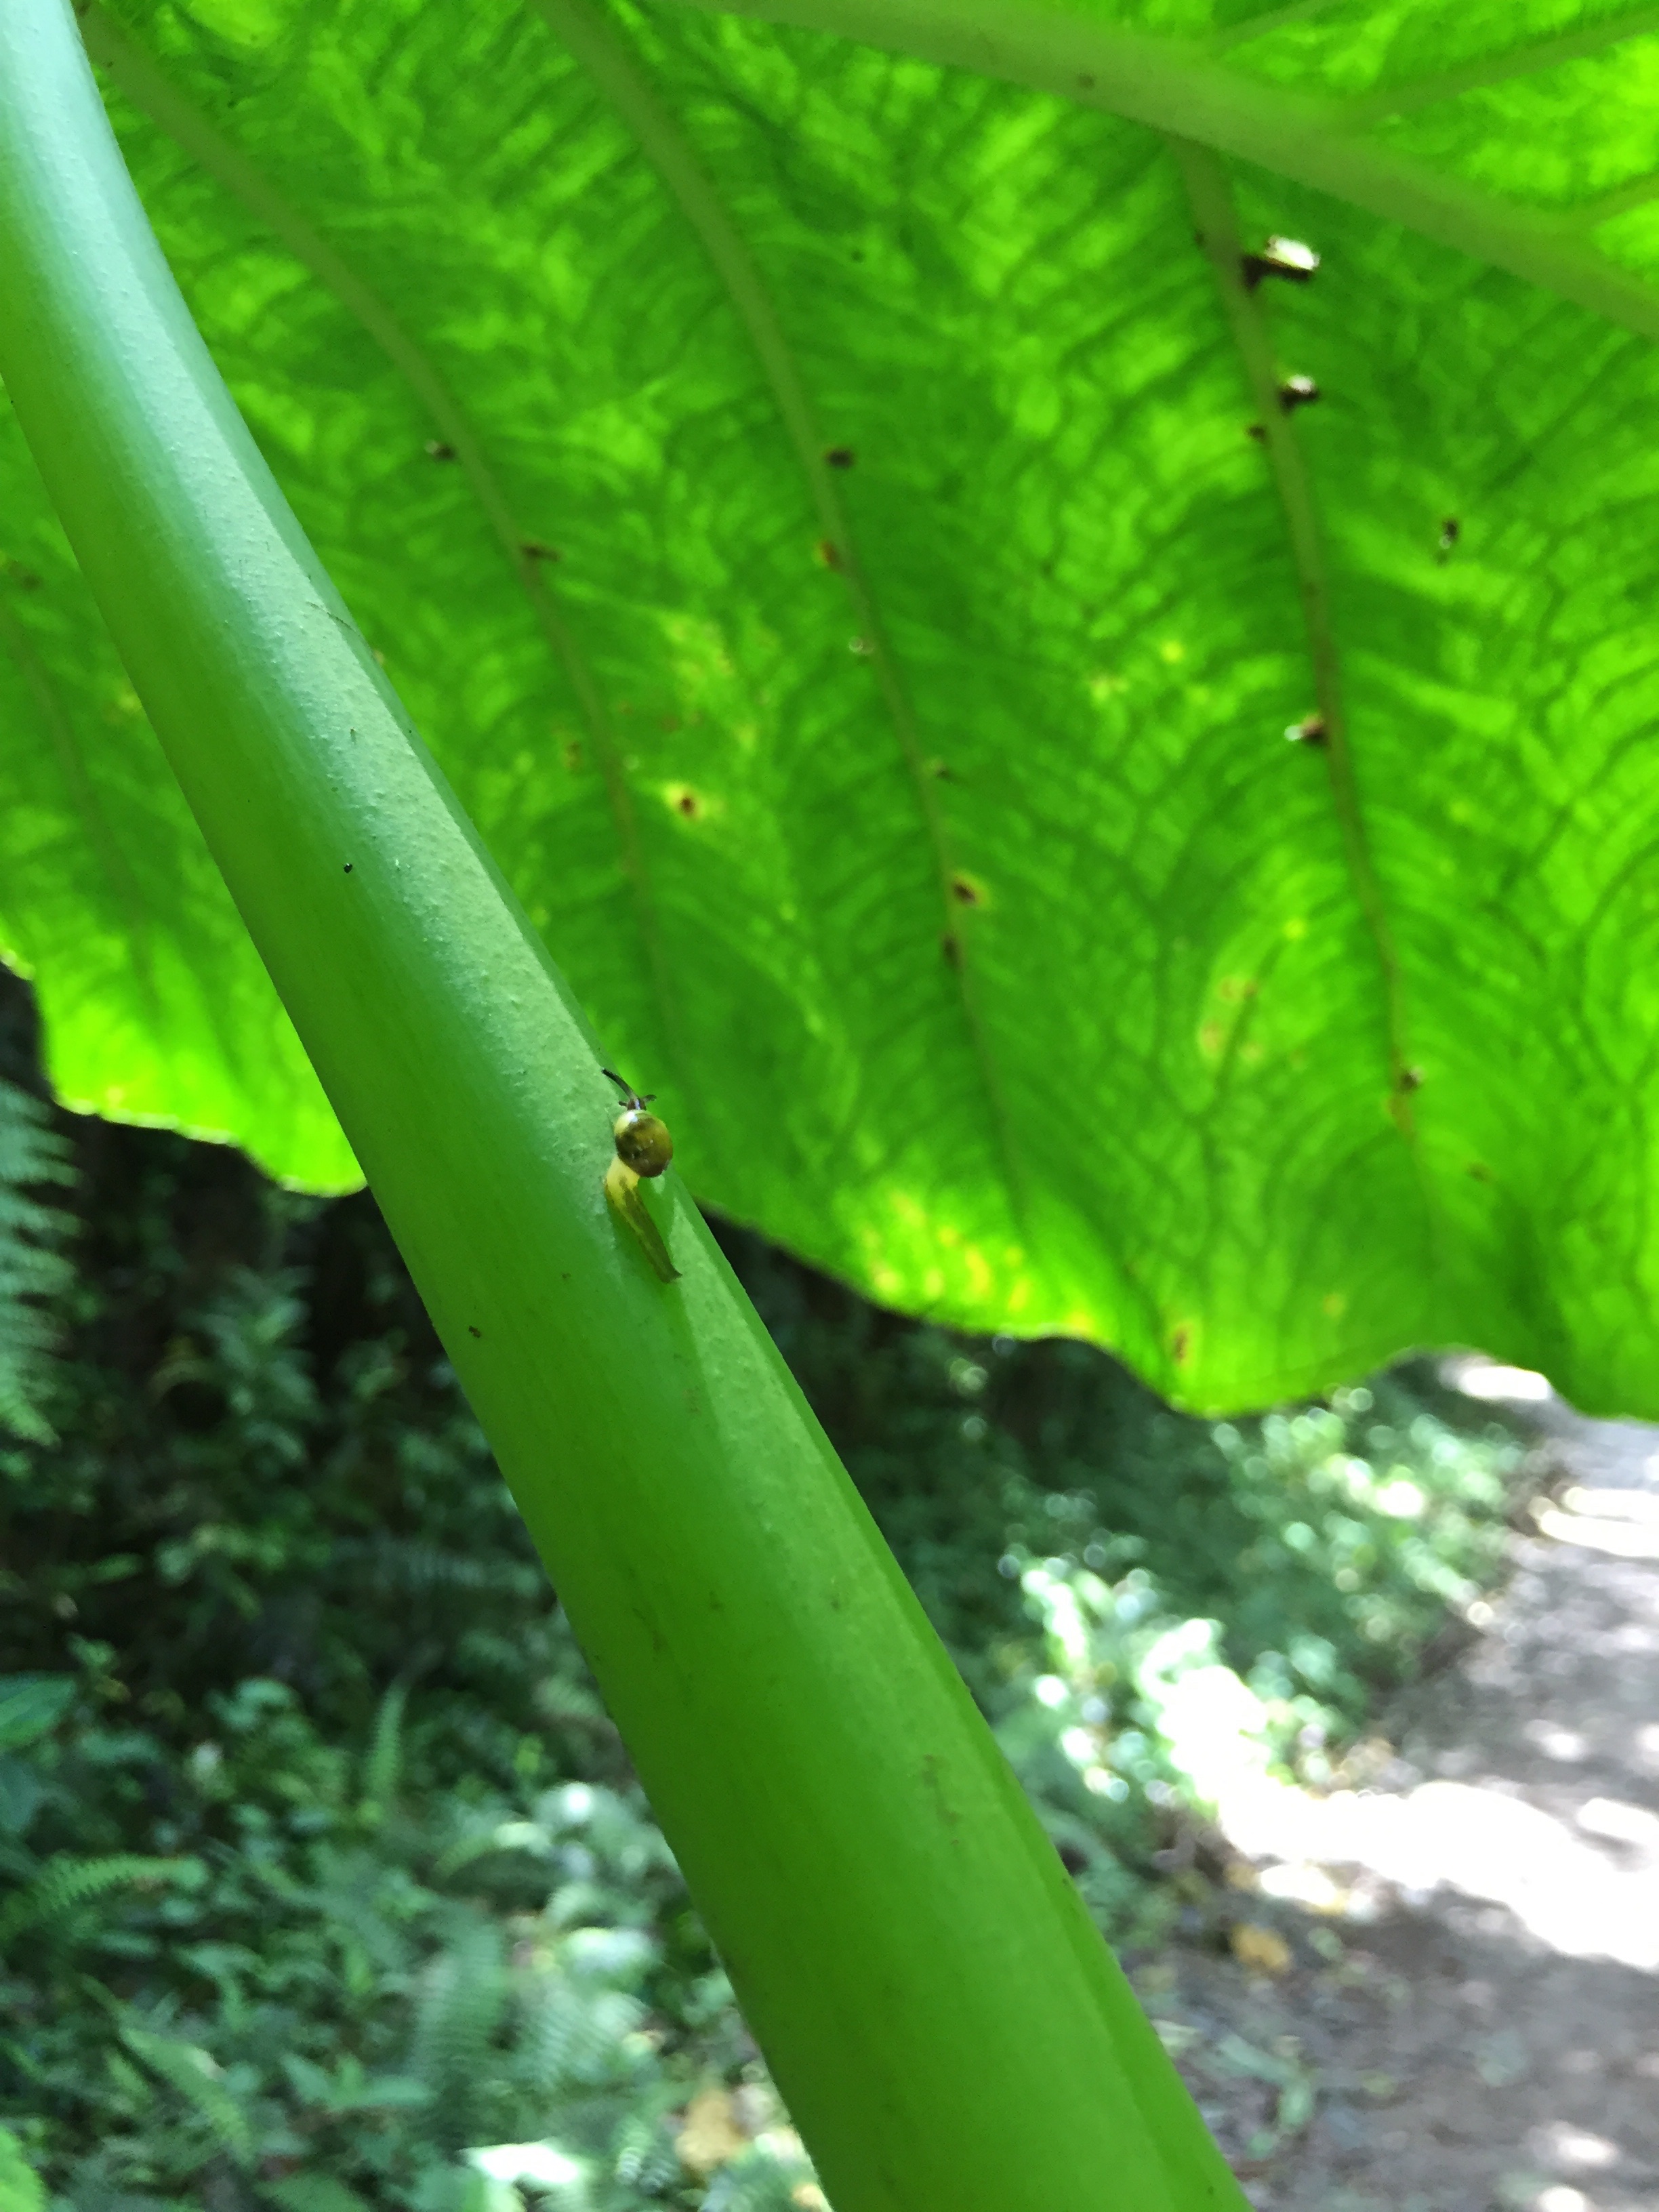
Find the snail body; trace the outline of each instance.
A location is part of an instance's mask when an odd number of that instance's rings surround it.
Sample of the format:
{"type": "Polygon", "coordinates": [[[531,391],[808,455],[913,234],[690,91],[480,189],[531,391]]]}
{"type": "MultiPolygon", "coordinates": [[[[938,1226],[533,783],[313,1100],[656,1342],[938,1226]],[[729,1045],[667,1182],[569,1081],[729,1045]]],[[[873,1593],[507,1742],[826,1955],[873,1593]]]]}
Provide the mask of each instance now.
{"type": "Polygon", "coordinates": [[[612,1131],[615,1155],[605,1172],[604,1186],[608,1204],[641,1243],[656,1273],[665,1282],[679,1279],[660,1232],[646,1207],[638,1188],[641,1179],[660,1176],[671,1163],[673,1151],[672,1138],[664,1121],[648,1110],[652,1095],[640,1096],[611,1070],[603,1072],[623,1093],[623,1109],[614,1120],[612,1131]]]}

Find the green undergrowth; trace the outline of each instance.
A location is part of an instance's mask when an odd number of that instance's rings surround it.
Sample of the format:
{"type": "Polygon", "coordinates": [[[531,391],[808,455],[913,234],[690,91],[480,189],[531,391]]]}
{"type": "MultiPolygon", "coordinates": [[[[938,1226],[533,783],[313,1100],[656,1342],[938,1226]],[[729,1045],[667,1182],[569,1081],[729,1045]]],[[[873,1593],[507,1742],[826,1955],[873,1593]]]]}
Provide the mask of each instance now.
{"type": "MultiPolygon", "coordinates": [[[[56,2212],[406,2208],[414,2212],[807,2211],[823,2202],[468,1408],[367,1198],[322,1207],[270,1192],[228,1152],[94,1124],[82,1131],[74,1280],[55,1285],[62,1347],[0,1455],[0,2116],[56,2212]]],[[[1494,1576],[1517,1441],[1437,1400],[1426,1370],[1377,1379],[1325,1405],[1216,1425],[1170,1415],[1102,1354],[1067,1343],[969,1340],[878,1311],[738,1232],[721,1234],[1107,1933],[1146,1945],[1195,1908],[1161,1873],[1230,1759],[1323,1775],[1389,1686],[1412,1673],[1494,1576]]],[[[30,2203],[0,2134],[0,2203],[30,2203]]]]}

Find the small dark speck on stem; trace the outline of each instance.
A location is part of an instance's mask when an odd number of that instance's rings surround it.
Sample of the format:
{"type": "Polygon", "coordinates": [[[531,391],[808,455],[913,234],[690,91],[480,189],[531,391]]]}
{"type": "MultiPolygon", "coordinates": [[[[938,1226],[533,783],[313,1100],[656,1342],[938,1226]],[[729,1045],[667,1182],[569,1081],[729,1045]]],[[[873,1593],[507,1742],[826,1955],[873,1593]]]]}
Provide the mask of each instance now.
{"type": "Polygon", "coordinates": [[[482,1333],[477,1326],[469,1324],[469,1334],[476,1339],[481,1338],[482,1333]]]}

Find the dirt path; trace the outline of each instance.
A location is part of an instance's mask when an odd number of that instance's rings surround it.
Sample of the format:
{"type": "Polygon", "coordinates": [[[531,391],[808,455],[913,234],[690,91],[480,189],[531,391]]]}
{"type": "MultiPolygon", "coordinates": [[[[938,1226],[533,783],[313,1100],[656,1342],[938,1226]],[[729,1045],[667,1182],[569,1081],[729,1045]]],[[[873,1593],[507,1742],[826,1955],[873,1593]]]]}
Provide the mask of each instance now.
{"type": "MultiPolygon", "coordinates": [[[[1535,1533],[1516,1540],[1515,1577],[1473,1650],[1395,1709],[1384,1724],[1398,1749],[1369,1788],[1319,1800],[1296,1790],[1257,1791],[1221,1809],[1221,1827],[1260,1885],[1239,1895],[1238,1921],[1266,1933],[1234,1940],[1283,1972],[1255,1973],[1214,1954],[1164,1954],[1136,1978],[1257,2205],[1275,2212],[1659,2212],[1659,1428],[1588,1421],[1551,1398],[1533,1405],[1558,1465],[1535,1533]]],[[[1471,1363],[1465,1386],[1492,1400],[1525,1394],[1528,1378],[1471,1363]]]]}

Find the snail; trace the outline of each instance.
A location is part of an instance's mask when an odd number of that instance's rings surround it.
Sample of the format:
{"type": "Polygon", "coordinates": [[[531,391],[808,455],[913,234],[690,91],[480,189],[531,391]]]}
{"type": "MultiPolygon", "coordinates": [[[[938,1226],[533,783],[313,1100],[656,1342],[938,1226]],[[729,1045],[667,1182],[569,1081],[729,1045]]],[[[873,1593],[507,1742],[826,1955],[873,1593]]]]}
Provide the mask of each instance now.
{"type": "Polygon", "coordinates": [[[660,1176],[671,1163],[673,1149],[672,1136],[665,1122],[648,1109],[655,1094],[639,1095],[616,1073],[607,1068],[601,1071],[623,1093],[623,1107],[613,1123],[614,1155],[603,1178],[605,1196],[613,1211],[638,1239],[658,1276],[665,1282],[679,1279],[659,1229],[647,1211],[637,1188],[641,1179],[660,1176]]]}

